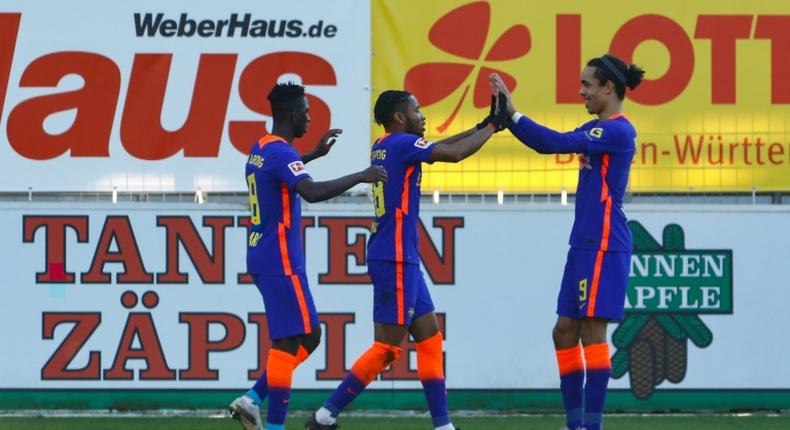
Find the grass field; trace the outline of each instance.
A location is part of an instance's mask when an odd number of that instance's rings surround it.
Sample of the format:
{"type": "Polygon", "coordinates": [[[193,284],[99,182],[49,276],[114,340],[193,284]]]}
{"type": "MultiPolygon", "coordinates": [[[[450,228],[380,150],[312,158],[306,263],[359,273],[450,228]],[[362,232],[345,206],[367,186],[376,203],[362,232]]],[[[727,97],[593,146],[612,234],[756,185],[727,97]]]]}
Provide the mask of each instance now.
{"type": "MultiPolygon", "coordinates": [[[[174,417],[152,418],[51,418],[29,417],[0,417],[0,430],[95,430],[106,429],[151,430],[165,429],[170,430],[237,430],[241,428],[236,421],[226,418],[182,418],[174,417]]],[[[752,430],[790,430],[790,415],[720,416],[691,415],[693,416],[610,416],[605,422],[607,430],[733,430],[737,429],[752,430]]],[[[558,430],[565,424],[560,416],[513,416],[511,417],[462,417],[454,419],[454,424],[464,430],[510,430],[539,429],[558,430]]],[[[430,430],[432,427],[429,418],[353,417],[342,417],[341,425],[343,430],[430,430]]],[[[301,429],[306,416],[301,415],[289,419],[286,428],[293,430],[301,429]]]]}

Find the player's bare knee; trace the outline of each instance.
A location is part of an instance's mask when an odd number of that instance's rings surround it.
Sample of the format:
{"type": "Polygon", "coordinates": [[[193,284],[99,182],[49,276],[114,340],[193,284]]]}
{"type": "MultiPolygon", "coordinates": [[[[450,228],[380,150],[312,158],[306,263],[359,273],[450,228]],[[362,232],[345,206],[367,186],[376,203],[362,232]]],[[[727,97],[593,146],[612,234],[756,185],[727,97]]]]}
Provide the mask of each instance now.
{"type": "Polygon", "coordinates": [[[385,354],[384,358],[385,368],[387,367],[393,362],[399,358],[402,352],[403,351],[399,348],[388,348],[387,352],[385,354]]]}

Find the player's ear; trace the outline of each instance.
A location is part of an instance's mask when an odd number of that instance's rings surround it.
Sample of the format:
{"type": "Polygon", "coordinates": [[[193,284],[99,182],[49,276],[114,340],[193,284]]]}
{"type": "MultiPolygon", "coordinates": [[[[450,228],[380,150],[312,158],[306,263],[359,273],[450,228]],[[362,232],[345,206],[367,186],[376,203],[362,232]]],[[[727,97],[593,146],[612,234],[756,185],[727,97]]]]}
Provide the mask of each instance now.
{"type": "Polygon", "coordinates": [[[605,85],[605,90],[607,95],[612,93],[615,92],[615,86],[613,82],[614,81],[608,80],[605,85]]]}
{"type": "Polygon", "coordinates": [[[394,112],[393,115],[393,120],[399,124],[405,124],[406,122],[406,117],[404,113],[402,112],[394,112]]]}

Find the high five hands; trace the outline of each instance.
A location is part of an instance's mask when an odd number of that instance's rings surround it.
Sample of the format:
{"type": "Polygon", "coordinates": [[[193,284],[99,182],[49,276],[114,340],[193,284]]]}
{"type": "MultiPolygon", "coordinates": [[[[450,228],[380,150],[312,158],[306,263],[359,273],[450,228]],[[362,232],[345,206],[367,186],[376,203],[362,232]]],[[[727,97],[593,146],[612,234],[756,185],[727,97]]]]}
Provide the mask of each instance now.
{"type": "Polygon", "coordinates": [[[505,107],[506,113],[508,118],[512,117],[512,116],[516,111],[513,105],[511,95],[504,82],[501,78],[497,73],[493,73],[489,75],[489,86],[493,94],[501,96],[500,97],[504,96],[505,103],[500,104],[505,107]]]}
{"type": "Polygon", "coordinates": [[[482,129],[490,124],[492,125],[495,133],[504,130],[509,126],[511,114],[508,114],[508,106],[512,107],[509,100],[509,95],[506,91],[504,92],[500,90],[492,84],[489,78],[489,85],[492,91],[489,115],[480,122],[476,127],[478,130],[482,129]]]}

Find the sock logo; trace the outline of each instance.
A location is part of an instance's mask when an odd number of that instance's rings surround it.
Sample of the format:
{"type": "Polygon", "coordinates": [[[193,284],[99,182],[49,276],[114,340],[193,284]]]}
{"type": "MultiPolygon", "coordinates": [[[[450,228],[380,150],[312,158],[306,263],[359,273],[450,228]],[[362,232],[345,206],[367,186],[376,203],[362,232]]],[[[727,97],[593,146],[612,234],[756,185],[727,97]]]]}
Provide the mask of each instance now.
{"type": "Polygon", "coordinates": [[[688,340],[701,349],[712,344],[713,334],[700,318],[700,314],[733,314],[733,250],[686,250],[683,228],[676,224],[666,225],[663,231],[663,245],[659,244],[643,226],[635,221],[629,221],[628,225],[633,235],[634,243],[626,302],[625,316],[612,335],[612,342],[617,351],[612,358],[612,378],[619,379],[629,372],[631,391],[640,400],[647,400],[664,380],[677,384],[684,379],[688,368],[688,340]]]}

